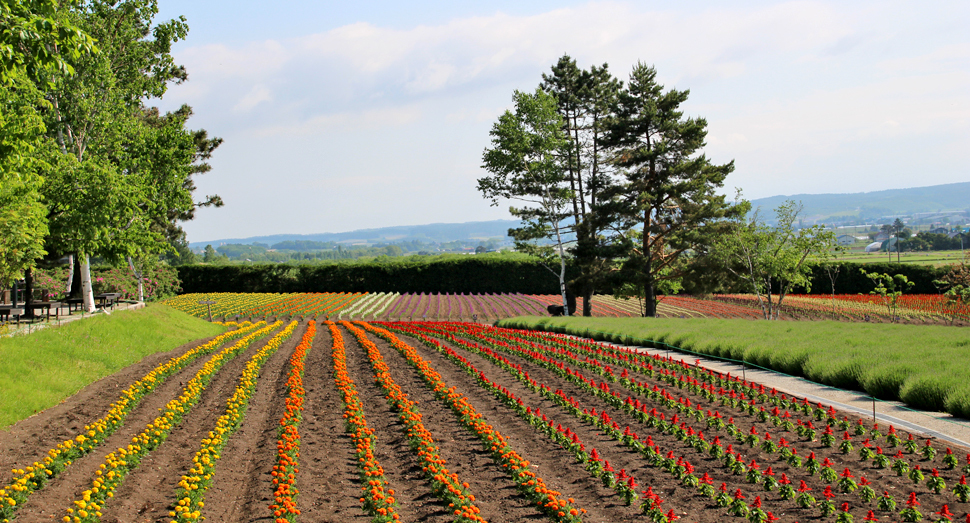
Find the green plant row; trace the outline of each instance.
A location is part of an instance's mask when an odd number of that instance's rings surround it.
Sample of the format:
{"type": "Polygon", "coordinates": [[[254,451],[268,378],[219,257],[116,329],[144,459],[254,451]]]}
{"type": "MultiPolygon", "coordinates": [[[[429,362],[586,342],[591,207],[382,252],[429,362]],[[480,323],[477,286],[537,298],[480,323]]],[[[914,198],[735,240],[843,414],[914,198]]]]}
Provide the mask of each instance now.
{"type": "Polygon", "coordinates": [[[674,349],[747,363],[844,389],[858,390],[880,399],[901,401],[913,408],[942,411],[963,417],[970,417],[970,367],[962,363],[970,360],[970,339],[964,329],[941,326],[825,322],[754,322],[745,320],[701,319],[585,318],[579,317],[563,318],[521,317],[499,321],[501,327],[544,330],[582,336],[612,343],[674,349]]]}
{"type": "MultiPolygon", "coordinates": [[[[415,257],[393,262],[369,262],[299,266],[276,264],[244,265],[189,265],[177,267],[183,293],[236,292],[395,292],[403,293],[436,292],[555,294],[559,292],[558,279],[536,260],[517,258],[477,257],[470,256],[457,258],[433,258],[415,257]]],[[[860,268],[891,275],[903,274],[915,284],[911,293],[937,293],[938,289],[932,282],[946,274],[948,268],[888,263],[867,263],[839,262],[840,267],[836,281],[836,294],[867,294],[873,287],[872,282],[861,273],[860,268]]],[[[828,272],[817,263],[813,268],[811,293],[828,294],[832,289],[828,272]]],[[[567,280],[573,280],[579,273],[573,266],[567,266],[567,280]]],[[[746,292],[746,287],[736,283],[734,288],[724,289],[733,292],[746,292]]],[[[596,289],[596,293],[612,293],[612,286],[596,289]]]]}

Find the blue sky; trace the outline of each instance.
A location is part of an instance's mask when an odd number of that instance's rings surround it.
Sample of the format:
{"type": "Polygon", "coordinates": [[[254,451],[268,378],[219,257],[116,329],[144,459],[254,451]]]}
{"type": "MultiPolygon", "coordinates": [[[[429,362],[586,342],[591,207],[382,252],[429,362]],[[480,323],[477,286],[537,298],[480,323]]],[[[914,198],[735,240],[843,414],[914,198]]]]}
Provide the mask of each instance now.
{"type": "Polygon", "coordinates": [[[384,226],[508,218],[507,206],[490,207],[475,189],[491,123],[511,104],[512,90],[533,90],[558,57],[568,53],[583,67],[605,63],[622,80],[638,60],[655,65],[662,84],[692,91],[684,111],[709,120],[707,155],[717,163],[735,160],[737,170],[727,179],[725,194],[740,188],[748,198],[801,193],[856,192],[967,181],[970,140],[970,3],[874,1],[718,2],[366,2],[160,0],[159,20],[185,15],[191,28],[189,38],[175,47],[175,57],[189,70],[189,82],[172,87],[159,105],[167,110],[188,102],[197,114],[190,123],[226,140],[213,156],[213,171],[198,178],[199,196],[218,192],[227,202],[222,209],[204,209],[185,226],[191,242],[269,234],[331,232],[384,226]]]}

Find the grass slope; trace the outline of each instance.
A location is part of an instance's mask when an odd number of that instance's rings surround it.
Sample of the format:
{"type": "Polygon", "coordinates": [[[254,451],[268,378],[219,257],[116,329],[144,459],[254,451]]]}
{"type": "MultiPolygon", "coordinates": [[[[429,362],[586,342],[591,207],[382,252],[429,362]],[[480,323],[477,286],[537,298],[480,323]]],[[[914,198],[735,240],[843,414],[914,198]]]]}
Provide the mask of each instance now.
{"type": "Polygon", "coordinates": [[[134,363],[151,354],[171,350],[190,341],[223,333],[225,328],[193,317],[163,305],[153,304],[136,311],[120,311],[110,315],[100,315],[69,323],[60,327],[44,329],[26,336],[0,337],[0,429],[63,401],[89,384],[134,363]]]}
{"type": "Polygon", "coordinates": [[[501,327],[537,329],[578,335],[615,343],[649,346],[662,343],[699,353],[738,360],[841,388],[860,390],[881,399],[900,400],[915,408],[943,411],[970,419],[970,331],[959,327],[854,323],[827,321],[766,321],[701,319],[583,318],[520,317],[499,321],[501,327]]]}

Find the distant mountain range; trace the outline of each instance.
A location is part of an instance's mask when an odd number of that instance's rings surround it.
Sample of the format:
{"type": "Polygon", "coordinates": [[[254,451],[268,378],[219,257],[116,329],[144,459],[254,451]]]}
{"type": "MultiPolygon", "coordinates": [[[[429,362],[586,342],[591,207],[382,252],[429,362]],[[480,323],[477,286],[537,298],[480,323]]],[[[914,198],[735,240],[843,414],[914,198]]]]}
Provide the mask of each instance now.
{"type": "MultiPolygon", "coordinates": [[[[843,194],[800,194],[788,196],[782,195],[752,200],[754,209],[761,207],[764,217],[770,218],[772,210],[788,199],[804,204],[803,224],[821,223],[840,225],[863,223],[885,223],[897,216],[908,217],[912,220],[932,221],[942,214],[963,214],[970,217],[970,182],[934,186],[843,194]]],[[[520,224],[515,219],[459,223],[443,223],[409,226],[397,226],[337,233],[324,233],[303,235],[291,234],[224,239],[190,243],[190,248],[199,249],[209,245],[265,243],[270,245],[289,240],[330,241],[348,244],[368,244],[418,241],[428,243],[440,243],[454,241],[481,241],[491,239],[509,240],[507,230],[520,224]]]]}
{"type": "Polygon", "coordinates": [[[860,193],[836,194],[800,194],[788,196],[776,196],[752,200],[753,209],[761,208],[764,216],[769,218],[772,210],[787,200],[799,201],[805,206],[802,215],[805,223],[842,224],[846,225],[862,223],[885,223],[898,216],[915,219],[933,220],[937,214],[959,211],[970,214],[970,181],[936,186],[886,190],[860,193]]]}
{"type": "Polygon", "coordinates": [[[202,242],[192,242],[188,245],[193,249],[202,248],[210,244],[216,247],[223,244],[246,244],[261,243],[270,245],[285,241],[294,241],[303,240],[325,242],[331,241],[348,244],[369,244],[419,241],[426,243],[440,243],[454,241],[482,241],[492,239],[506,239],[508,229],[520,225],[518,220],[494,220],[489,221],[458,223],[443,223],[409,226],[399,226],[371,229],[365,229],[339,233],[323,233],[302,235],[294,234],[287,234],[218,240],[202,242]]]}

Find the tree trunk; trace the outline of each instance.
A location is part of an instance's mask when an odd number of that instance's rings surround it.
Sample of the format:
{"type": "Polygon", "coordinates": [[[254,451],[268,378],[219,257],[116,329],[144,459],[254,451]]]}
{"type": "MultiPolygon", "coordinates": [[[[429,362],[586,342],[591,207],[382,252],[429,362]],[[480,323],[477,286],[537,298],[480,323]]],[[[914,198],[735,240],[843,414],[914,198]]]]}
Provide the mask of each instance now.
{"type": "Polygon", "coordinates": [[[584,299],[582,316],[586,317],[590,317],[591,315],[593,290],[592,286],[586,285],[583,290],[583,299],[584,299]]]}
{"type": "Polygon", "coordinates": [[[73,254],[68,256],[68,263],[69,267],[65,289],[63,291],[65,295],[70,295],[73,287],[74,278],[75,270],[75,259],[73,254]]]}
{"type": "Polygon", "coordinates": [[[70,298],[82,298],[81,269],[81,265],[82,255],[72,255],[73,258],[72,271],[70,294],[70,298]]]}
{"type": "Polygon", "coordinates": [[[138,299],[140,302],[144,302],[144,290],[143,281],[144,279],[142,273],[137,270],[134,264],[131,256],[128,256],[127,259],[129,266],[133,273],[136,279],[138,286],[138,299]]]}
{"type": "Polygon", "coordinates": [[[651,278],[648,282],[644,284],[644,317],[656,317],[657,310],[657,306],[655,290],[655,285],[651,278]]]}
{"type": "Polygon", "coordinates": [[[88,255],[81,255],[82,259],[81,266],[81,283],[83,298],[83,310],[92,314],[95,310],[95,306],[90,267],[90,260],[88,255]]]}
{"type": "Polygon", "coordinates": [[[33,293],[33,281],[32,268],[28,267],[24,273],[25,286],[24,291],[24,317],[30,319],[34,317],[33,311],[30,307],[33,301],[32,295],[33,293]]]}

